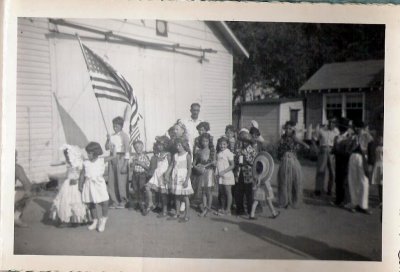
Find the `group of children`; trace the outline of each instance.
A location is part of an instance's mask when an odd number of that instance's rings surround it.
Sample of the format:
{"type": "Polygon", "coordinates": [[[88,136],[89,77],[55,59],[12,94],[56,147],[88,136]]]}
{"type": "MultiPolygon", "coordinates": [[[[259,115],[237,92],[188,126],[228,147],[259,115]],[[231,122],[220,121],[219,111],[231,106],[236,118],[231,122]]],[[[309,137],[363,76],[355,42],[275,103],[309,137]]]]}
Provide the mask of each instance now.
{"type": "Polygon", "coordinates": [[[237,214],[245,214],[243,198],[246,198],[247,210],[250,219],[255,219],[255,211],[258,203],[266,200],[274,218],[279,215],[272,205],[273,194],[269,180],[255,180],[252,175],[252,165],[258,151],[260,134],[257,128],[243,129],[237,135],[233,126],[228,124],[224,135],[218,139],[216,149],[213,142],[213,137],[209,134],[210,126],[208,122],[202,122],[196,127],[199,135],[191,146],[184,123],[179,120],[168,131],[169,136],[158,136],[155,140],[151,160],[144,150],[144,144],[139,140],[133,143],[134,152],[131,156],[128,136],[122,130],[123,120],[120,116],[113,120],[114,135],[107,137],[106,150],[110,150],[110,155],[102,158],[103,151],[99,143],[91,142],[86,146],[87,160],[83,160],[78,147],[67,146],[63,148],[68,170],[68,178],[62,185],[52,207],[52,218],[65,223],[81,223],[92,222],[87,229],[103,232],[106,226],[109,204],[111,208],[120,208],[131,207],[134,201],[144,216],[156,208],[160,209],[158,217],[167,217],[185,222],[189,220],[190,201],[201,197],[202,203],[199,216],[205,217],[212,210],[213,188],[218,190],[219,209],[214,212],[218,215],[230,215],[234,200],[237,214]],[[106,183],[104,176],[107,161],[108,163],[108,182],[106,183]],[[130,195],[130,184],[135,194],[130,195]],[[156,205],[152,199],[156,199],[156,205]]]}

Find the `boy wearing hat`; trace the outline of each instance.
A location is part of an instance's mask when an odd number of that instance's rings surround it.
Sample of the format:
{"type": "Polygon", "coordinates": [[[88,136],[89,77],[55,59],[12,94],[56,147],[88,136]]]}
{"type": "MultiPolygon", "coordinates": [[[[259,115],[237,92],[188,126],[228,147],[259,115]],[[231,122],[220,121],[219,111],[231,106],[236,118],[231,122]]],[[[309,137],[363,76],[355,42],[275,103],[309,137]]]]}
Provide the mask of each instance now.
{"type": "Polygon", "coordinates": [[[110,150],[111,154],[117,156],[109,162],[108,177],[108,189],[111,200],[113,202],[110,208],[124,208],[128,201],[127,190],[128,192],[128,164],[130,156],[129,136],[122,130],[124,122],[124,119],[121,117],[117,117],[113,119],[113,128],[115,133],[112,135],[107,135],[107,140],[105,146],[105,150],[110,150]]]}

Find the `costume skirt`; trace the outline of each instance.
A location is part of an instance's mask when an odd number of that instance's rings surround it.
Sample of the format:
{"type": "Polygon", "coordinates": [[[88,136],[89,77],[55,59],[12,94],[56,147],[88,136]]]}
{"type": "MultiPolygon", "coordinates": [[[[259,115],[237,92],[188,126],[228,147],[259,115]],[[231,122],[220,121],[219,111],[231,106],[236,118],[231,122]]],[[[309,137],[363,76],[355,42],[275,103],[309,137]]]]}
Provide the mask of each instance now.
{"type": "Polygon", "coordinates": [[[78,184],[70,185],[70,179],[66,179],[63,183],[57,195],[53,201],[53,204],[51,210],[51,217],[54,221],[58,218],[61,222],[68,223],[81,223],[89,221],[89,215],[87,207],[82,200],[82,195],[78,188],[78,184]]]}
{"type": "Polygon", "coordinates": [[[291,206],[294,208],[298,208],[302,204],[303,200],[303,175],[301,166],[295,154],[291,152],[286,152],[283,156],[278,172],[278,202],[281,207],[286,207],[291,206]]]}

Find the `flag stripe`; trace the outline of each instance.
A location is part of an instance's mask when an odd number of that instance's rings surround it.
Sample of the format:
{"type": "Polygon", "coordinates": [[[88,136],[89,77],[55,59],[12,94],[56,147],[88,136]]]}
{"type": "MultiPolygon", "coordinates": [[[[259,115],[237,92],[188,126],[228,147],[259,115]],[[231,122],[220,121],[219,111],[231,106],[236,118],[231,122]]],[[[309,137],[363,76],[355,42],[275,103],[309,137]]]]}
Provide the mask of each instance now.
{"type": "Polygon", "coordinates": [[[91,80],[98,82],[100,82],[112,85],[116,87],[119,87],[120,89],[120,85],[111,80],[102,78],[100,77],[91,76],[91,80]]]}
{"type": "Polygon", "coordinates": [[[112,97],[116,97],[114,98],[121,99],[119,100],[126,103],[130,103],[129,102],[125,96],[118,95],[118,94],[106,91],[100,90],[96,90],[98,89],[94,90],[94,93],[97,94],[102,95],[106,95],[112,97]]]}
{"type": "Polygon", "coordinates": [[[126,99],[123,99],[118,97],[110,96],[108,95],[95,93],[95,96],[99,98],[105,98],[116,101],[125,102],[126,104],[126,99]]]}
{"type": "Polygon", "coordinates": [[[93,88],[99,90],[109,92],[115,94],[121,95],[121,96],[126,98],[128,102],[130,102],[126,97],[124,93],[121,91],[117,89],[107,87],[98,85],[93,85],[93,88]]]}

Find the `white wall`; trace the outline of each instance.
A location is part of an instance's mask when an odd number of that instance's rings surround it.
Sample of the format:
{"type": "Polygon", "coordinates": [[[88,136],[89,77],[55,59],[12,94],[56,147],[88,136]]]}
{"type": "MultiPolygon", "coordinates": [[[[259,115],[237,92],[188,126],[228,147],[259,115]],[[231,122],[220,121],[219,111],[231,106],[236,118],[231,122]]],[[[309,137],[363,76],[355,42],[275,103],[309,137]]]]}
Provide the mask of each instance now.
{"type": "MultiPolygon", "coordinates": [[[[232,56],[230,48],[222,43],[218,33],[213,31],[206,23],[195,21],[169,22],[168,38],[155,35],[155,20],[138,21],[106,20],[70,20],[74,22],[138,39],[168,43],[178,43],[182,45],[215,49],[217,54],[206,54],[207,62],[199,63],[200,52],[190,52],[198,57],[193,57],[175,53],[154,50],[141,47],[90,41],[83,42],[106,60],[130,82],[137,95],[141,108],[141,112],[146,122],[146,130],[142,129],[142,135],[147,136],[147,146],[150,150],[155,136],[164,133],[176,119],[190,117],[189,107],[192,102],[200,102],[202,106],[201,111],[201,118],[209,121],[211,125],[211,133],[217,137],[223,134],[225,126],[231,123],[232,71],[232,56]]],[[[78,42],[72,39],[52,38],[48,39],[44,36],[53,25],[49,25],[46,19],[21,19],[19,21],[19,33],[18,48],[17,123],[17,147],[19,151],[19,159],[24,168],[31,168],[27,174],[40,180],[46,177],[51,162],[59,160],[62,156],[57,148],[66,141],[52,96],[54,91],[62,105],[70,114],[90,139],[104,143],[106,133],[95,98],[92,91],[83,57],[78,42]],[[31,146],[28,140],[28,122],[26,110],[29,105],[31,109],[31,146]],[[29,146],[31,149],[30,156],[36,158],[29,163],[29,146]]],[[[109,131],[112,118],[123,113],[125,107],[122,103],[100,100],[109,131]]],[[[101,37],[96,35],[63,27],[57,27],[60,32],[101,37]]]]}
{"type": "Polygon", "coordinates": [[[304,135],[304,108],[303,101],[294,101],[290,102],[287,102],[281,103],[280,110],[280,128],[284,125],[286,121],[290,120],[290,110],[293,109],[299,110],[298,115],[298,122],[296,126],[297,136],[301,139],[303,139],[304,135]]]}
{"type": "Polygon", "coordinates": [[[49,44],[44,35],[48,32],[48,24],[46,19],[40,19],[32,21],[28,19],[18,19],[17,66],[17,90],[16,113],[16,148],[18,152],[18,162],[23,165],[29,177],[33,180],[40,180],[46,177],[45,173],[53,154],[52,133],[53,129],[52,98],[51,72],[49,44]]]}

